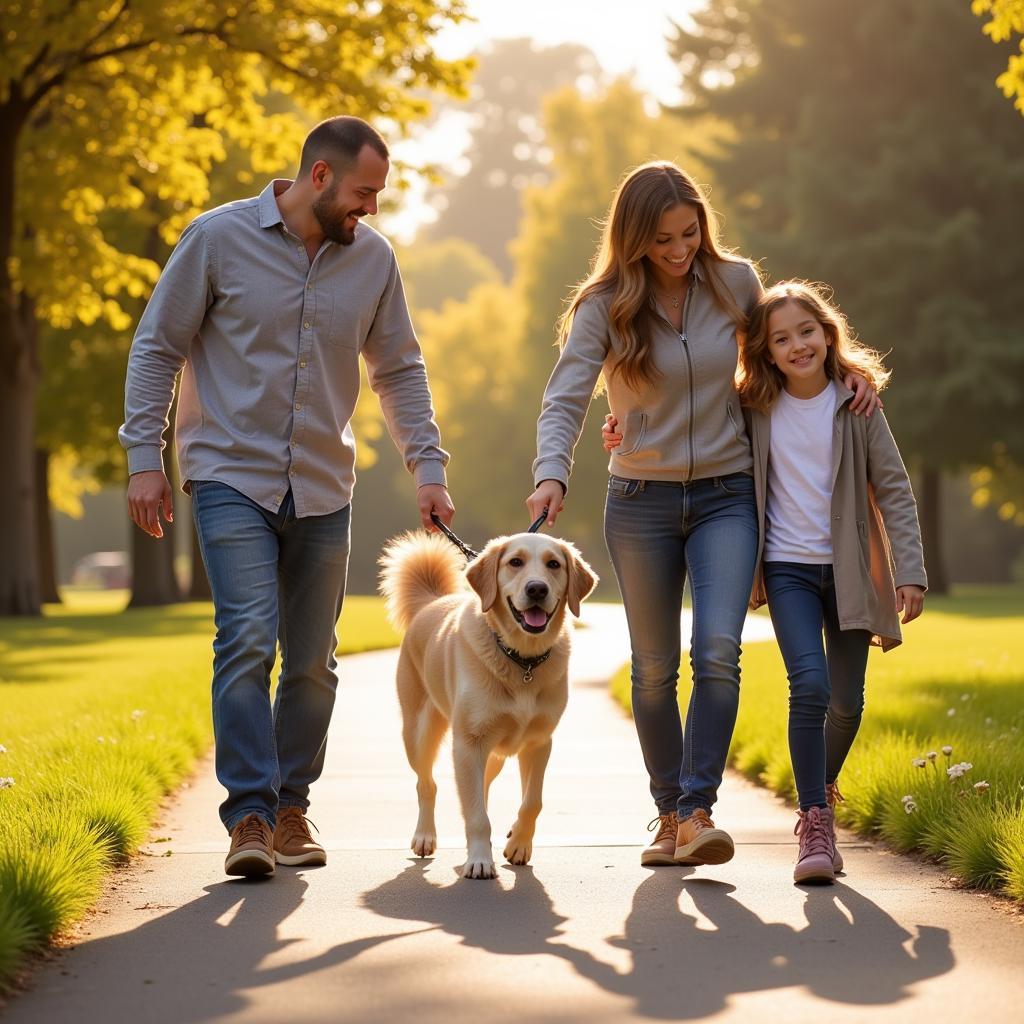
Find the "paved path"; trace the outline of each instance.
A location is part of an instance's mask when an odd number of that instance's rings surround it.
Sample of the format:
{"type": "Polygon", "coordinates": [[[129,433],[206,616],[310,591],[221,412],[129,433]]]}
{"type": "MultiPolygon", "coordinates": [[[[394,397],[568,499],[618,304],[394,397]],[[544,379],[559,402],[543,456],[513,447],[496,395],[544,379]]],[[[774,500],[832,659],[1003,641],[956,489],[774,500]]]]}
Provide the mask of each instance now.
{"type": "MultiPolygon", "coordinates": [[[[1024,998],[1024,920],[997,901],[950,888],[939,870],[853,840],[843,845],[848,873],[837,886],[804,891],[791,885],[793,811],[732,774],[720,795],[720,820],[737,838],[737,858],[720,867],[642,869],[637,854],[648,812],[645,778],[632,725],[608,699],[604,681],[625,657],[622,625],[615,613],[592,605],[573,656],[573,696],[555,740],[532,867],[502,867],[495,882],[460,880],[455,872],[465,850],[449,764],[443,754],[439,767],[439,854],[429,861],[414,860],[406,846],[416,817],[413,778],[402,754],[393,684],[394,651],[346,659],[325,776],[316,789],[312,817],[322,828],[331,859],[324,870],[281,869],[271,882],[226,881],[221,872],[225,841],[214,814],[221,795],[208,764],[167,811],[144,855],[117,875],[98,912],[83,926],[75,948],[59,955],[3,1013],[4,1024],[131,1022],[162,1024],[214,1021],[391,1024],[559,1022],[565,1024],[662,1020],[903,1021],[1021,1021],[1024,998]]],[[[491,804],[496,838],[512,823],[518,796],[514,764],[495,782],[491,804]]],[[[752,639],[767,624],[751,618],[752,639]]]]}

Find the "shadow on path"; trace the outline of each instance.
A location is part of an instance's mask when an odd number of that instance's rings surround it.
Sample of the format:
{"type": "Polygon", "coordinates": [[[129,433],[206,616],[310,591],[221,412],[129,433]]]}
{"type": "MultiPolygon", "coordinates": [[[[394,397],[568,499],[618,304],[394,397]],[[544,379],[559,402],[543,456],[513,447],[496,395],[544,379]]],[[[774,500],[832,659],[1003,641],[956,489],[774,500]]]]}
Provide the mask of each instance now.
{"type": "Polygon", "coordinates": [[[735,899],[733,885],[692,876],[692,871],[657,869],[636,889],[623,934],[605,939],[609,946],[628,951],[630,966],[622,971],[588,951],[561,941],[568,918],[560,915],[531,868],[508,868],[516,878],[511,890],[456,880],[446,887],[428,882],[423,862],[416,862],[398,876],[364,895],[363,906],[385,917],[434,924],[466,944],[499,955],[550,955],[567,961],[580,975],[606,991],[632,1000],[632,1012],[653,1019],[701,1019],[722,1011],[736,994],[797,987],[824,1000],[850,1005],[877,1006],[907,1000],[915,983],[949,972],[954,963],[947,930],[920,926],[915,934],[903,928],[879,907],[844,884],[793,893],[804,900],[805,928],[765,922],[735,899]]]}
{"type": "MultiPolygon", "coordinates": [[[[190,1024],[218,1019],[244,1010],[256,1001],[247,992],[348,962],[365,951],[409,932],[364,937],[340,944],[316,956],[275,966],[263,965],[298,940],[280,938],[279,927],[302,903],[308,884],[301,874],[281,871],[273,881],[229,881],[205,887],[206,895],[124,934],[83,942],[66,962],[67,988],[77,992],[75,1002],[94,1009],[102,1002],[105,1020],[146,1022],[152,1024],[190,1024]]],[[[53,1021],[52,1012],[61,1013],[67,992],[53,985],[28,992],[5,1010],[4,1024],[53,1021]]]]}

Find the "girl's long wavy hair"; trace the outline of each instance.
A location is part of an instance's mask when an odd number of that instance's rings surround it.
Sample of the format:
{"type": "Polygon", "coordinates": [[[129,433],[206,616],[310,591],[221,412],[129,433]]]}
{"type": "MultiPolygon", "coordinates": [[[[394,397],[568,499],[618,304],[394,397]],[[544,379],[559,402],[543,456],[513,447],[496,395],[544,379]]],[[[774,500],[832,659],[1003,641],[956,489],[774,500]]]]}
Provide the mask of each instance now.
{"type": "Polygon", "coordinates": [[[751,314],[741,346],[737,378],[737,387],[742,405],[764,413],[768,412],[784,385],[785,378],[781,370],[769,360],[769,321],[772,313],[787,302],[795,302],[819,322],[830,342],[825,359],[825,373],[830,380],[841,379],[851,372],[861,375],[880,393],[888,382],[892,372],[885,367],[882,354],[858,341],[844,316],[834,304],[826,286],[796,280],[779,283],[765,292],[751,314]]]}
{"type": "Polygon", "coordinates": [[[645,164],[628,173],[617,189],[603,226],[602,237],[589,276],[577,286],[558,324],[558,344],[563,348],[571,329],[573,317],[582,300],[595,293],[610,294],[609,317],[611,329],[621,341],[621,349],[609,373],[621,373],[629,387],[654,383],[659,375],[652,361],[652,277],[643,257],[656,239],[662,214],[681,204],[696,208],[701,236],[699,252],[706,282],[715,302],[741,330],[747,318],[722,278],[721,268],[726,262],[749,263],[719,246],[716,218],[699,186],[672,162],[661,161],[645,164]]]}

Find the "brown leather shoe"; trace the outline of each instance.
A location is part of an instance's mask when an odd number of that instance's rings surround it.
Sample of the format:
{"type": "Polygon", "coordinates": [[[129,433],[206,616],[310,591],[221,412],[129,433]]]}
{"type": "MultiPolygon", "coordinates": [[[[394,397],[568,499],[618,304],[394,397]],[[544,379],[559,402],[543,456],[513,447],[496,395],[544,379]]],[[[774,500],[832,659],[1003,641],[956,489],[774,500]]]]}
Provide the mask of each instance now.
{"type": "Polygon", "coordinates": [[[648,824],[648,831],[657,831],[654,840],[641,852],[641,866],[675,865],[674,854],[676,844],[677,826],[677,819],[674,811],[655,818],[648,824]]]}
{"type": "Polygon", "coordinates": [[[698,808],[687,817],[679,822],[674,857],[675,863],[687,865],[708,864],[720,864],[731,860],[734,855],[734,845],[730,836],[723,830],[716,828],[706,810],[698,808]]]}
{"type": "Polygon", "coordinates": [[[274,856],[279,864],[291,866],[321,866],[326,864],[326,851],[312,836],[309,830],[310,823],[304,816],[301,808],[294,806],[283,806],[279,808],[276,828],[273,837],[274,856]]]}
{"type": "Polygon", "coordinates": [[[230,848],[225,861],[225,872],[229,875],[249,877],[271,876],[275,871],[271,828],[265,820],[254,813],[242,819],[232,830],[230,848]]]}

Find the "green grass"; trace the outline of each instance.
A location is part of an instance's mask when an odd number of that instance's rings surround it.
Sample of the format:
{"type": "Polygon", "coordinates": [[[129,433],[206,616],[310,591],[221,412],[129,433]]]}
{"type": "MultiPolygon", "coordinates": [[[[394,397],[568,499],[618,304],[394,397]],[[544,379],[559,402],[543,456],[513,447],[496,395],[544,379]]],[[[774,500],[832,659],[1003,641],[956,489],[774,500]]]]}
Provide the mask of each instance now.
{"type": "MultiPolygon", "coordinates": [[[[999,890],[1024,903],[1024,655],[1024,591],[1019,587],[957,589],[953,597],[928,599],[924,616],[904,629],[904,645],[886,654],[873,649],[869,658],[865,714],[859,734],[839,780],[847,800],[837,809],[837,820],[861,833],[881,836],[899,851],[918,851],[943,862],[968,885],[999,890]],[[944,768],[966,760],[973,766],[960,781],[950,781],[944,768]],[[911,763],[931,752],[938,755],[922,769],[911,763]],[[908,815],[901,800],[912,795],[917,809],[908,815]],[[982,793],[974,789],[979,781],[991,787],[982,793]],[[941,751],[945,745],[953,748],[949,759],[941,751]]],[[[743,654],[740,710],[730,752],[731,763],[739,771],[793,801],[795,792],[787,742],[788,691],[784,666],[774,642],[748,645],[743,654]]],[[[612,681],[612,693],[629,710],[629,672],[626,666],[612,681]]],[[[681,704],[689,697],[685,686],[681,704]]]]}
{"type": "MultiPolygon", "coordinates": [[[[0,789],[0,989],[26,953],[53,938],[83,914],[95,900],[110,866],[134,852],[147,834],[160,799],[177,785],[211,743],[210,679],[213,629],[211,605],[200,603],[124,612],[124,592],[68,592],[65,605],[48,607],[42,619],[0,619],[0,779],[14,781],[0,789]]],[[[348,597],[342,621],[340,653],[349,653],[397,645],[399,638],[386,621],[382,601],[372,597],[348,597]]]]}

